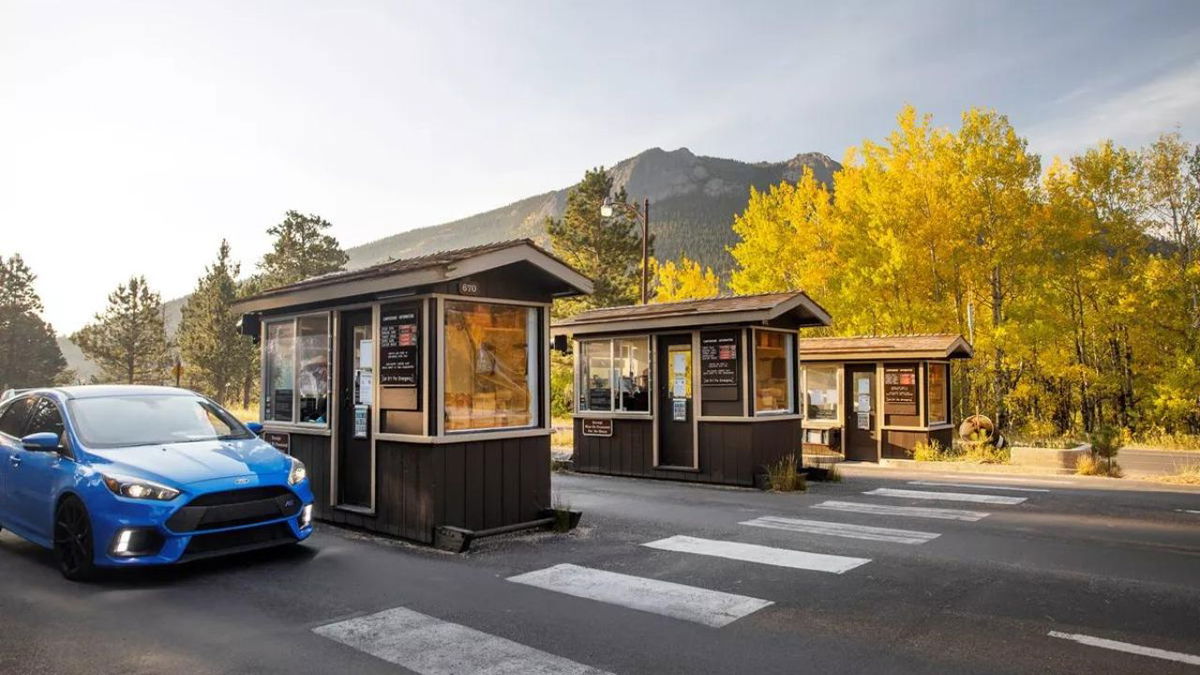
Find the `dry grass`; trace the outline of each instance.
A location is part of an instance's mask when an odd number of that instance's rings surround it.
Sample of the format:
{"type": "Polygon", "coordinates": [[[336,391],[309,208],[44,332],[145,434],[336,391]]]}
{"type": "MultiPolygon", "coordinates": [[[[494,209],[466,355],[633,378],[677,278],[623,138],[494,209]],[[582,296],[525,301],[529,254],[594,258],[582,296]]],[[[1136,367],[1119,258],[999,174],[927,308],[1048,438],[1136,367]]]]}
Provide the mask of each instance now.
{"type": "Polygon", "coordinates": [[[1090,454],[1084,454],[1077,460],[1075,474],[1077,475],[1092,476],[1105,476],[1115,478],[1119,478],[1123,476],[1123,472],[1119,464],[1114,461],[1111,462],[1098,460],[1090,454]]]}
{"type": "Polygon", "coordinates": [[[243,408],[238,406],[230,405],[222,406],[243,423],[261,421],[259,407],[255,404],[248,408],[243,408]]]}
{"type": "Polygon", "coordinates": [[[807,487],[805,477],[800,471],[800,464],[796,457],[793,453],[775,464],[767,466],[768,485],[772,492],[782,492],[805,491],[807,487]]]}
{"type": "Polygon", "coordinates": [[[1174,474],[1159,477],[1157,481],[1174,484],[1196,485],[1200,485],[1200,462],[1196,462],[1185,466],[1174,474]]]}
{"type": "Polygon", "coordinates": [[[1200,434],[1191,434],[1156,432],[1135,434],[1125,442],[1126,447],[1153,449],[1193,451],[1200,451],[1200,434]]]}
{"type": "Polygon", "coordinates": [[[966,443],[948,448],[935,440],[928,443],[920,442],[915,445],[912,452],[913,460],[929,462],[936,461],[977,463],[989,464],[1007,464],[1010,460],[1010,451],[1006,448],[998,448],[986,443],[966,443]]]}

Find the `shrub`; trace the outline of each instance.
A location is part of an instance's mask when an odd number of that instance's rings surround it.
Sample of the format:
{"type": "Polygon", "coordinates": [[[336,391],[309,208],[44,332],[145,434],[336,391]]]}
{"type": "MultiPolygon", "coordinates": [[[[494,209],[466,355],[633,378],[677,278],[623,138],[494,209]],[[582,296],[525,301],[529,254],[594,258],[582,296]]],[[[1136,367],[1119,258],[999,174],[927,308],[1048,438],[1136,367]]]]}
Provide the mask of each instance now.
{"type": "Polygon", "coordinates": [[[1011,456],[1011,452],[1007,447],[1003,448],[998,448],[990,444],[983,443],[970,445],[965,450],[957,459],[961,459],[962,461],[989,464],[1006,464],[1010,462],[1011,456]]]}
{"type": "Polygon", "coordinates": [[[1093,476],[1106,476],[1116,478],[1122,477],[1123,473],[1119,464],[1114,461],[1110,460],[1102,462],[1092,455],[1083,455],[1077,460],[1075,471],[1076,475],[1093,476]]]}
{"type": "MultiPolygon", "coordinates": [[[[1114,476],[1114,459],[1122,446],[1120,431],[1113,427],[1105,425],[1095,430],[1090,437],[1093,458],[1104,459],[1106,463],[1106,475],[1114,476]]],[[[1120,474],[1119,465],[1115,470],[1116,475],[1120,474]]]]}
{"type": "Polygon", "coordinates": [[[767,467],[768,484],[771,491],[780,492],[802,491],[806,490],[806,483],[804,475],[799,471],[799,463],[795,454],[791,454],[778,462],[767,467]]]}
{"type": "Polygon", "coordinates": [[[917,443],[912,450],[913,459],[917,461],[945,461],[948,459],[946,450],[939,441],[933,440],[929,442],[922,441],[917,443]]]}

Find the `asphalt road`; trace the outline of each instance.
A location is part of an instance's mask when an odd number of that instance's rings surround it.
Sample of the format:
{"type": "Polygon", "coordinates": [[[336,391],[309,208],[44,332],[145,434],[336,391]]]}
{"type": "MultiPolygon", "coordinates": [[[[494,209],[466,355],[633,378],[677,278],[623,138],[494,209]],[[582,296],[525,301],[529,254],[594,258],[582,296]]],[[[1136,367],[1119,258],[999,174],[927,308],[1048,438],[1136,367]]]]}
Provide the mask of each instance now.
{"type": "Polygon", "coordinates": [[[571,535],[540,534],[487,542],[468,555],[450,555],[324,527],[304,546],[169,569],[114,576],[100,583],[79,586],[60,579],[47,554],[7,533],[0,534],[0,673],[405,673],[395,662],[436,672],[537,672],[565,672],[587,666],[615,673],[976,672],[1200,673],[1185,657],[1200,655],[1200,491],[1102,486],[1072,479],[871,474],[786,495],[628,479],[567,475],[554,477],[558,497],[585,511],[583,526],[571,535]],[[870,492],[879,488],[1022,499],[1021,503],[958,502],[870,492]],[[989,514],[976,521],[906,516],[894,507],[952,509],[989,514]],[[746,599],[724,607],[720,627],[700,623],[711,614],[688,614],[714,597],[746,599]],[[606,573],[624,574],[572,592],[608,595],[605,601],[569,595],[565,585],[606,573]],[[1096,638],[1170,652],[1167,659],[1093,645],[1096,638]],[[799,521],[819,522],[822,533],[774,528],[799,521]],[[890,513],[865,513],[817,507],[831,501],[890,513]],[[652,542],[698,547],[693,553],[647,547],[652,542]],[[829,563],[854,565],[840,573],[808,569],[829,563]],[[675,604],[662,602],[664,592],[687,587],[675,604]],[[1091,645],[1049,635],[1087,635],[1091,645]],[[908,481],[951,482],[963,485],[914,485],[908,481]],[[902,544],[896,529],[918,534],[902,544]],[[759,563],[717,556],[759,556],[759,563]],[[776,527],[742,525],[757,518],[776,527]]]}

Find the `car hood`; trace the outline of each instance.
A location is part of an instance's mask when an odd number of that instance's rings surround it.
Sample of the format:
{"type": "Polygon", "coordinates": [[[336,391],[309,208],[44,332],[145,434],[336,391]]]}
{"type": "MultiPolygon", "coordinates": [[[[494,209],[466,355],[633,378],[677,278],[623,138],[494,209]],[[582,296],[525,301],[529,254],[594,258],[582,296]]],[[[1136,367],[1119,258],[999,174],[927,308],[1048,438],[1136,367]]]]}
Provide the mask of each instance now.
{"type": "Polygon", "coordinates": [[[201,481],[249,475],[263,475],[285,473],[291,469],[291,459],[259,438],[241,440],[219,441],[200,441],[184,443],[160,444],[87,451],[96,459],[92,467],[101,472],[159,481],[180,486],[201,481]]]}

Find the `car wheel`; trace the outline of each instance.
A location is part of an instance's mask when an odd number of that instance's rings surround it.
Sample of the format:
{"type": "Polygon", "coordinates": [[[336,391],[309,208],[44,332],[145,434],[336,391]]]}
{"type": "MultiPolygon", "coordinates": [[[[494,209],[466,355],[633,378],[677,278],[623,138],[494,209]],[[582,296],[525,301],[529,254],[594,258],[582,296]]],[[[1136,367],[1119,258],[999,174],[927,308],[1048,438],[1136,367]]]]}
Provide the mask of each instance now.
{"type": "Polygon", "coordinates": [[[74,497],[69,497],[60,504],[55,516],[54,539],[54,552],[61,574],[70,581],[87,581],[95,576],[95,567],[92,529],[87,511],[82,502],[74,497]]]}

